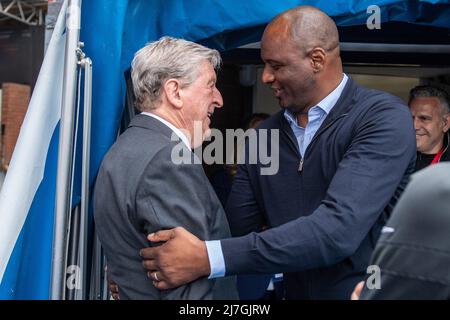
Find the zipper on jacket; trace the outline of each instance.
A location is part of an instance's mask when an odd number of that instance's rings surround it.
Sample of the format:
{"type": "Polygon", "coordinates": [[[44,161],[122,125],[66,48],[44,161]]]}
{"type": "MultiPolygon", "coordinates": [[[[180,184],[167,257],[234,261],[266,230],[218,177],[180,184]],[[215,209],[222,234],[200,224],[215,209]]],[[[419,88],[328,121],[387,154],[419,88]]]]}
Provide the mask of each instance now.
{"type": "Polygon", "coordinates": [[[310,148],[313,142],[325,131],[339,119],[344,117],[348,115],[348,113],[345,113],[336,118],[329,123],[317,133],[311,141],[307,148],[303,157],[301,158],[298,169],[298,172],[302,172],[304,168],[304,159],[306,156],[307,152],[310,148]]]}
{"type": "Polygon", "coordinates": [[[298,172],[302,172],[303,168],[303,161],[304,163],[303,158],[301,158],[298,169],[298,172]]]}
{"type": "Polygon", "coordinates": [[[284,133],[286,134],[288,139],[291,144],[291,146],[296,153],[299,158],[300,156],[300,154],[299,149],[297,143],[297,141],[287,132],[288,131],[283,129],[284,133]]]}

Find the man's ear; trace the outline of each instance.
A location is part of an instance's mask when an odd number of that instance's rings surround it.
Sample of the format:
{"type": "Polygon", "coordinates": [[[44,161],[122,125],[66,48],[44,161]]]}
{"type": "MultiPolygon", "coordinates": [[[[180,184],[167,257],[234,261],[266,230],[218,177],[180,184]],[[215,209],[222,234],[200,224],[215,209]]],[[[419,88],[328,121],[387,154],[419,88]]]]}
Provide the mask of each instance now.
{"type": "Polygon", "coordinates": [[[448,114],[444,115],[443,119],[444,123],[443,132],[446,133],[450,128],[450,113],[446,113],[448,114]]]}
{"type": "Polygon", "coordinates": [[[176,108],[181,108],[183,104],[180,94],[181,84],[179,80],[175,79],[167,79],[163,87],[164,93],[168,101],[176,108]]]}
{"type": "Polygon", "coordinates": [[[314,73],[316,73],[322,71],[324,67],[326,59],[326,53],[324,49],[319,47],[315,47],[310,53],[311,65],[313,69],[314,73]]]}

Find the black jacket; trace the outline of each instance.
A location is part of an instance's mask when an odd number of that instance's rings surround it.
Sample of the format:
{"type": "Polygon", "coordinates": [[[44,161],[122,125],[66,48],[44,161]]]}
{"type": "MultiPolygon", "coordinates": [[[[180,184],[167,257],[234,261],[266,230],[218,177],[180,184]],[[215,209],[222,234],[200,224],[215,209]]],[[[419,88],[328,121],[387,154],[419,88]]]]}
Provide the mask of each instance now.
{"type": "Polygon", "coordinates": [[[296,139],[282,111],[263,122],[260,129],[279,130],[279,172],[275,175],[260,175],[260,169],[266,165],[259,163],[241,165],[235,179],[226,209],[232,233],[238,238],[221,240],[227,275],[239,273],[285,273],[286,294],[288,299],[348,299],[356,283],[364,278],[369,260],[380,232],[397,198],[401,193],[414,169],[416,148],[414,130],[409,110],[399,99],[383,92],[362,88],[349,79],[340,98],[317,132],[301,160],[296,139]],[[261,233],[247,233],[258,230],[262,225],[269,225],[270,229],[261,233]]]}
{"type": "MultiPolygon", "coordinates": [[[[416,171],[420,170],[430,165],[435,155],[430,155],[422,154],[421,152],[417,152],[416,169],[416,171]]],[[[440,162],[450,161],[450,157],[449,138],[449,132],[447,132],[444,136],[444,149],[439,161],[440,162]]]]}
{"type": "Polygon", "coordinates": [[[441,163],[425,169],[413,175],[410,183],[398,203],[379,240],[370,263],[379,266],[381,283],[377,290],[373,285],[369,290],[366,286],[361,295],[361,299],[450,299],[450,167],[450,163],[441,163]]]}

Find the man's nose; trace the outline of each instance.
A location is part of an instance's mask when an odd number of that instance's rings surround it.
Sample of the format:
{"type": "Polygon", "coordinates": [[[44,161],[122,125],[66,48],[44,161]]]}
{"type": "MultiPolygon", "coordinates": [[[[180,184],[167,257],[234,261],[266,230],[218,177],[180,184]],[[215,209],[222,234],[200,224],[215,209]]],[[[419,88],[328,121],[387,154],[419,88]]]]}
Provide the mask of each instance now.
{"type": "Polygon", "coordinates": [[[418,118],[414,117],[413,116],[413,121],[415,130],[418,130],[420,127],[420,123],[418,118]]]}
{"type": "Polygon", "coordinates": [[[216,108],[221,108],[223,105],[223,100],[222,96],[220,92],[217,88],[215,88],[214,97],[214,103],[216,108]]]}
{"type": "Polygon", "coordinates": [[[264,66],[263,72],[262,75],[262,82],[265,83],[272,83],[274,81],[274,77],[273,73],[268,66],[264,66]]]}

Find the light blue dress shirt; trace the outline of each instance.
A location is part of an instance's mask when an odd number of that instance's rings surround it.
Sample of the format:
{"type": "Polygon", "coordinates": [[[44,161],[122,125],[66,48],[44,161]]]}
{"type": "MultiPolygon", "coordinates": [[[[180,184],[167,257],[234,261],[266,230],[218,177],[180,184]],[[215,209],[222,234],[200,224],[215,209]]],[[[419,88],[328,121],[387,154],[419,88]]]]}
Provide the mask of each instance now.
{"type": "MultiPolygon", "coordinates": [[[[305,128],[298,125],[297,120],[294,114],[286,109],[284,115],[292,129],[298,143],[298,147],[302,158],[304,157],[307,148],[317,131],[340,97],[346,84],[348,79],[347,75],[343,74],[343,78],[338,86],[326,97],[308,111],[308,122],[305,128]]],[[[226,272],[224,258],[221,245],[220,240],[215,240],[211,241],[205,241],[211,269],[210,279],[224,276],[226,272]]]]}

